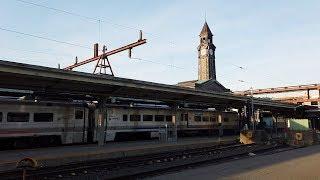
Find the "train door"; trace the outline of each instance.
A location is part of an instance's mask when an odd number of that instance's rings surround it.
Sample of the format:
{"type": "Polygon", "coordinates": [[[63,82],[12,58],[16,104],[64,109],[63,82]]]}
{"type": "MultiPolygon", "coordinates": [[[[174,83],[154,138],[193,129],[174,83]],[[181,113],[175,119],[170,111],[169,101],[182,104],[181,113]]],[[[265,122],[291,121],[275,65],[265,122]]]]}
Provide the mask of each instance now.
{"type": "Polygon", "coordinates": [[[94,139],[95,122],[95,112],[94,108],[89,108],[88,115],[88,124],[87,129],[88,127],[87,132],[87,142],[89,143],[93,143],[94,139]]]}

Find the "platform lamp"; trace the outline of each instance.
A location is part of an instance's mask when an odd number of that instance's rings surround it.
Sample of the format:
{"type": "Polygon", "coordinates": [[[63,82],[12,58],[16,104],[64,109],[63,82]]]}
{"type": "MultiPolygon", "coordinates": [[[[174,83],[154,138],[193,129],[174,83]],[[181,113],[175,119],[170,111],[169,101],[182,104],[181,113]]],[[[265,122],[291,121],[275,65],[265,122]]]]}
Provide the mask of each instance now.
{"type": "Polygon", "coordinates": [[[255,131],[256,127],[256,120],[254,114],[255,114],[254,111],[253,96],[253,87],[250,87],[251,102],[251,120],[253,123],[253,131],[255,131]]]}
{"type": "MultiPolygon", "coordinates": [[[[250,116],[251,121],[253,124],[252,128],[254,132],[256,128],[256,122],[254,114],[254,110],[253,95],[253,88],[251,85],[250,90],[251,108],[251,118],[250,116]]],[[[243,80],[237,80],[240,82],[249,84],[251,84],[243,80]]]]}

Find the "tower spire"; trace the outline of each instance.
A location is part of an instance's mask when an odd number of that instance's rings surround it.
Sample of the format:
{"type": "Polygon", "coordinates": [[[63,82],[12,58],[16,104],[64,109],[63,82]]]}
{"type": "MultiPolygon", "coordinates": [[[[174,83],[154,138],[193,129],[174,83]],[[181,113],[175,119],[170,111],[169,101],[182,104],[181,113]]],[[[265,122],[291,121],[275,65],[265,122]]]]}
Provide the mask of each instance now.
{"type": "Polygon", "coordinates": [[[200,36],[204,36],[205,35],[209,36],[213,36],[213,35],[207,23],[207,21],[205,21],[205,22],[202,29],[200,33],[200,36]]]}

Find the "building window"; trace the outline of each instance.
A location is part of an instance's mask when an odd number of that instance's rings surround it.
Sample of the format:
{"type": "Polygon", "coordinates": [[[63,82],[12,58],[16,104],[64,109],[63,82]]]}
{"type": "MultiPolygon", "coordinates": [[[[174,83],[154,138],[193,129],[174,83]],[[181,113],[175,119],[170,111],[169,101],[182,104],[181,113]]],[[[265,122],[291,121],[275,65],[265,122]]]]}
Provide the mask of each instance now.
{"type": "Polygon", "coordinates": [[[172,116],[171,115],[167,115],[166,118],[166,122],[172,122],[172,116]]]}
{"type": "Polygon", "coordinates": [[[29,113],[21,113],[9,112],[7,115],[7,122],[28,122],[29,120],[29,113]]]}
{"type": "Polygon", "coordinates": [[[53,122],[53,113],[34,113],[34,122],[53,122]]]}
{"type": "Polygon", "coordinates": [[[84,111],[82,110],[75,110],[75,119],[83,119],[84,115],[84,111]]]}
{"type": "Polygon", "coordinates": [[[140,121],[141,116],[139,115],[130,115],[130,121],[140,121]]]}
{"type": "Polygon", "coordinates": [[[229,122],[229,118],[224,118],[223,121],[225,122],[229,122]]]}
{"type": "Polygon", "coordinates": [[[194,121],[199,122],[201,121],[201,116],[196,116],[198,115],[194,116],[194,121]]]}
{"type": "Polygon", "coordinates": [[[143,115],[143,121],[152,121],[153,119],[153,115],[143,115]]]}
{"type": "Polygon", "coordinates": [[[158,122],[163,121],[164,121],[164,115],[155,115],[155,121],[160,121],[158,122]]]}
{"type": "Polygon", "coordinates": [[[3,116],[2,112],[0,112],[0,122],[2,122],[2,118],[3,116]]]}
{"type": "Polygon", "coordinates": [[[216,117],[212,116],[210,118],[210,122],[216,122],[216,117]]]}
{"type": "Polygon", "coordinates": [[[318,102],[317,101],[313,101],[312,100],[311,105],[318,105],[318,102]]]}
{"type": "Polygon", "coordinates": [[[202,121],[204,122],[208,122],[209,120],[209,116],[203,116],[202,121]]]}
{"type": "Polygon", "coordinates": [[[128,115],[126,114],[124,114],[122,118],[123,121],[127,121],[128,119],[128,115]]]}

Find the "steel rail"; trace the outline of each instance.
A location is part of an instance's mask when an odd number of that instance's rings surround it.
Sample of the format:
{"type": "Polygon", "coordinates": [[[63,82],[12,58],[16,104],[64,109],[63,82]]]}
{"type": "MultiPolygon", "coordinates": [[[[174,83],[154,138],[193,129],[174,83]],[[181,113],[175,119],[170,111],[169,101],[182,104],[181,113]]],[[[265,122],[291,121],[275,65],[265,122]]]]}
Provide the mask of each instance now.
{"type": "MultiPolygon", "coordinates": [[[[151,165],[155,168],[157,167],[154,165],[161,165],[160,170],[161,169],[165,169],[162,164],[169,164],[165,167],[176,166],[181,166],[181,161],[191,159],[193,158],[192,162],[186,163],[189,164],[210,160],[210,156],[217,158],[222,158],[226,155],[237,155],[250,152],[259,149],[260,146],[255,144],[250,145],[236,144],[230,144],[226,145],[217,145],[209,147],[205,147],[192,149],[174,151],[148,155],[144,156],[139,156],[124,158],[98,161],[65,165],[65,166],[45,168],[33,171],[29,171],[27,177],[31,179],[57,178],[60,179],[74,177],[79,175],[96,176],[94,175],[104,176],[104,178],[116,178],[136,175],[151,172],[159,169],[145,168],[151,165]],[[144,171],[140,172],[136,170],[129,171],[130,167],[135,169],[139,168],[144,171]]],[[[0,174],[3,179],[19,179],[18,170],[7,174],[0,174]]]]}

